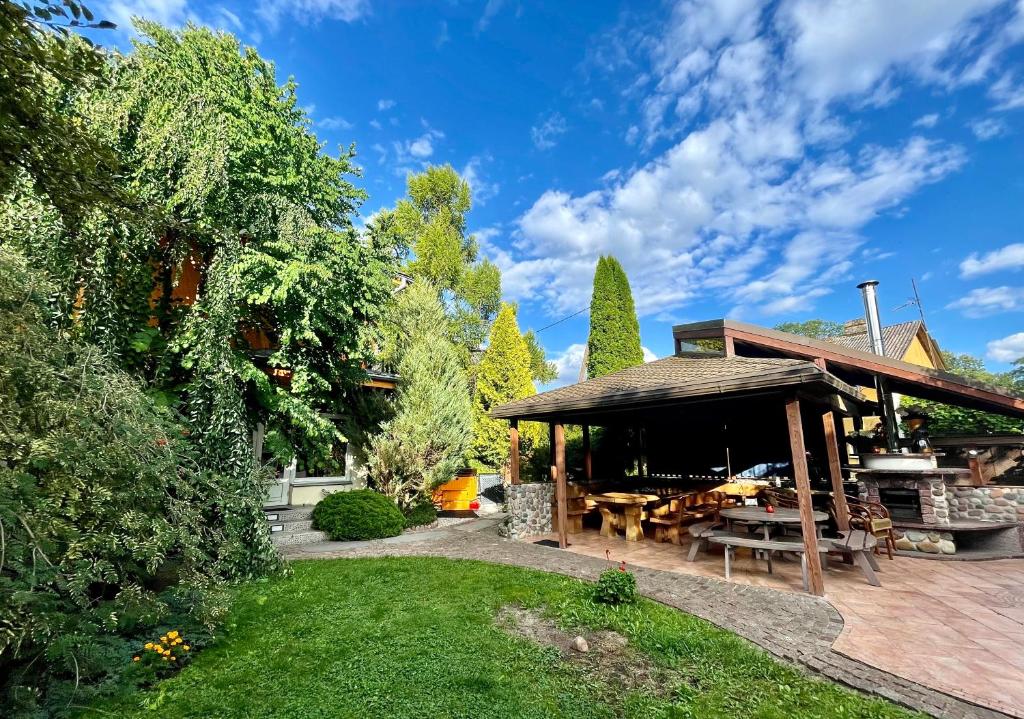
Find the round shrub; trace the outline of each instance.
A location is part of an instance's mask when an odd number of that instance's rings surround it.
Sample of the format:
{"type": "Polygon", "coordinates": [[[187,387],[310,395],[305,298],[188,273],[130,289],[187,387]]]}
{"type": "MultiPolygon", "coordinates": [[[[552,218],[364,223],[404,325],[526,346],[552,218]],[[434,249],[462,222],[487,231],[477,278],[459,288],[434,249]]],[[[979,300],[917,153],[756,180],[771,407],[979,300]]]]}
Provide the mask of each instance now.
{"type": "Polygon", "coordinates": [[[405,513],[405,527],[410,528],[433,524],[437,519],[437,511],[435,507],[431,502],[424,501],[411,506],[405,513]]]}
{"type": "Polygon", "coordinates": [[[353,490],[353,491],[333,493],[319,502],[313,510],[312,517],[314,528],[326,532],[334,541],[368,540],[396,536],[402,532],[405,522],[403,515],[391,500],[385,496],[371,490],[353,490]]]}

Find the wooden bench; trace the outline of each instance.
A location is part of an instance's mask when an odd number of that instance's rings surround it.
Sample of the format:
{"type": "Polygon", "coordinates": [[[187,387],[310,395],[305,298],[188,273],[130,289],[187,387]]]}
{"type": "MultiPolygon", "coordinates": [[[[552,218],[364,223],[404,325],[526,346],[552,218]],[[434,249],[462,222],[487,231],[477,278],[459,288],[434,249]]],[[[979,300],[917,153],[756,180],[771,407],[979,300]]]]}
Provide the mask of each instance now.
{"type": "Polygon", "coordinates": [[[691,562],[695,561],[697,553],[702,550],[706,551],[708,547],[708,540],[714,536],[723,535],[731,535],[731,533],[724,529],[720,523],[713,521],[705,521],[696,523],[688,526],[687,530],[691,537],[691,542],[689,551],[686,559],[691,562]]]}
{"type": "MultiPolygon", "coordinates": [[[[748,548],[766,553],[768,573],[773,574],[773,552],[792,552],[800,554],[801,562],[801,568],[804,590],[809,591],[808,565],[804,546],[800,538],[788,538],[782,537],[770,540],[759,539],[754,537],[730,534],[721,534],[707,538],[709,542],[723,545],[725,549],[725,579],[731,579],[731,565],[737,548],[748,548]]],[[[828,547],[823,544],[819,546],[819,552],[828,552],[828,547]]]]}
{"type": "Polygon", "coordinates": [[[722,507],[732,506],[733,502],[723,495],[713,492],[692,492],[670,498],[669,503],[651,511],[648,520],[655,527],[655,542],[670,542],[682,545],[682,528],[695,522],[718,519],[718,513],[722,507]]]}

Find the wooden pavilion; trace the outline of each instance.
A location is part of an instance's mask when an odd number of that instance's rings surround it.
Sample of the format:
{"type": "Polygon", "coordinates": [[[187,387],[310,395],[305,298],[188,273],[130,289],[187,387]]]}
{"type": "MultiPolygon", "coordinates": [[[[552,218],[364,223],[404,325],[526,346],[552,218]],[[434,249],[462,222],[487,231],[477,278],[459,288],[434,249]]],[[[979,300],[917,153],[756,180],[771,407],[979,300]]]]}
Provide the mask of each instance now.
{"type": "Polygon", "coordinates": [[[760,463],[774,447],[787,446],[798,496],[804,547],[809,565],[810,590],[819,596],[825,592],[818,550],[807,459],[808,447],[827,457],[828,472],[841,518],[845,516],[841,446],[836,429],[836,417],[870,411],[872,406],[857,389],[810,361],[786,358],[752,358],[680,353],[670,357],[509,403],[492,410],[492,417],[510,420],[511,482],[519,483],[519,421],[548,422],[552,437],[552,478],[554,482],[559,545],[567,547],[567,486],[565,424],[583,426],[583,478],[594,479],[589,435],[591,426],[632,428],[640,436],[643,459],[638,464],[639,471],[683,474],[688,466],[725,456],[727,446],[737,467],[760,463]]]}

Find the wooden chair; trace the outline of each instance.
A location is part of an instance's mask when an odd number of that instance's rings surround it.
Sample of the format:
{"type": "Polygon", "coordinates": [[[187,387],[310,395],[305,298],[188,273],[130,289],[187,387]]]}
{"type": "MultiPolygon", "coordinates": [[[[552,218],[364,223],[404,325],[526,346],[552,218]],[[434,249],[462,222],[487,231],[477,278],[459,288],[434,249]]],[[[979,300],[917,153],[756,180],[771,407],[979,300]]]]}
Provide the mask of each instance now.
{"type": "Polygon", "coordinates": [[[682,529],[691,523],[709,521],[718,522],[720,509],[726,506],[731,506],[732,501],[718,493],[710,492],[706,493],[692,493],[672,498],[666,505],[651,510],[645,518],[655,529],[655,542],[671,542],[677,545],[682,545],[682,529]]]}
{"type": "MultiPolygon", "coordinates": [[[[880,543],[884,542],[889,559],[894,559],[895,541],[894,527],[888,510],[882,504],[874,502],[867,502],[857,498],[846,496],[846,501],[849,512],[849,525],[851,529],[863,531],[875,537],[880,543]]],[[[879,553],[879,548],[876,543],[875,552],[879,553]]]]}

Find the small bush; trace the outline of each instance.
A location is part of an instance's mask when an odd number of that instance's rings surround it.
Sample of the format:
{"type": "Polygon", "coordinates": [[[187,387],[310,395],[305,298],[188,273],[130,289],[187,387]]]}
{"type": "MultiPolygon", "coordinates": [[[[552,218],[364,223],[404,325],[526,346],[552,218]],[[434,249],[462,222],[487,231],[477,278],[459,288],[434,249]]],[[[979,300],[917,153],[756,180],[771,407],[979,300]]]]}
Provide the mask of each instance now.
{"type": "Polygon", "coordinates": [[[335,541],[346,541],[376,539],[395,536],[401,533],[405,525],[405,520],[401,512],[389,498],[371,490],[356,490],[347,492],[338,492],[328,496],[317,504],[312,513],[313,527],[325,532],[335,541]]]}
{"type": "Polygon", "coordinates": [[[405,527],[409,528],[422,526],[432,524],[437,520],[437,510],[431,502],[427,501],[422,501],[408,508],[405,513],[405,527]]]}
{"type": "Polygon", "coordinates": [[[609,569],[601,573],[595,589],[594,601],[614,605],[630,603],[635,603],[637,596],[637,587],[634,575],[626,570],[624,564],[616,569],[609,569]]]}

